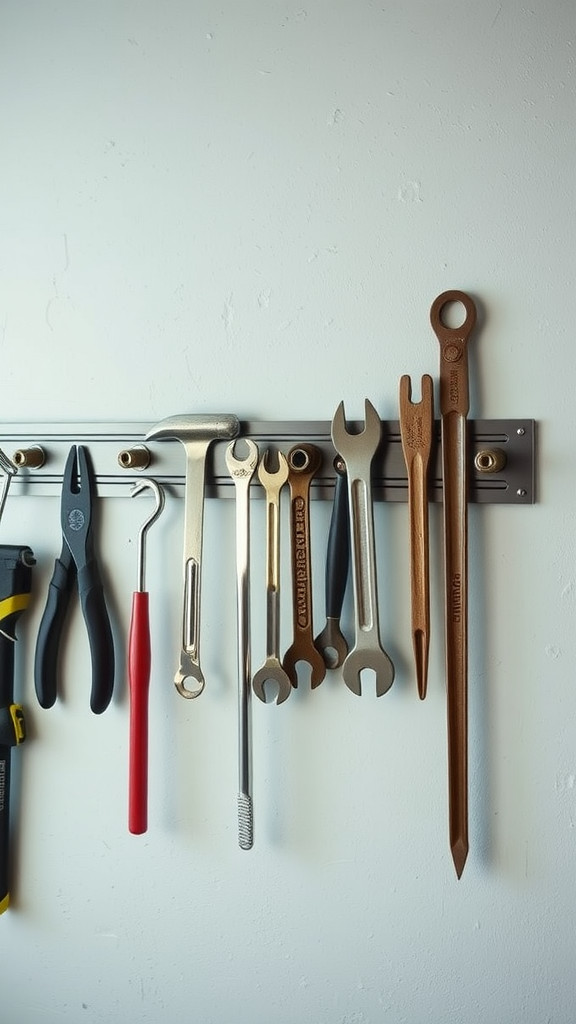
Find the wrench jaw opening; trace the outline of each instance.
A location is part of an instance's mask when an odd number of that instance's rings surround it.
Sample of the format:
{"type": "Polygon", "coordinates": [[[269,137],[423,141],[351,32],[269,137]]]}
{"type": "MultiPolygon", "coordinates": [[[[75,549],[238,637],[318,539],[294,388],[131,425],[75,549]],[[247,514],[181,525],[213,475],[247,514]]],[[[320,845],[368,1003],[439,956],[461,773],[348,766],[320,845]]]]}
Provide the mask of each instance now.
{"type": "Polygon", "coordinates": [[[229,473],[235,484],[247,478],[249,482],[256,470],[258,465],[259,453],[257,445],[250,439],[244,438],[244,439],[233,440],[227,447],[225,459],[229,473]],[[247,447],[247,454],[243,457],[236,454],[236,447],[239,441],[247,447]]]}
{"type": "Polygon", "coordinates": [[[371,670],[376,676],[376,697],[383,696],[392,686],[395,674],[393,663],[384,651],[368,650],[356,647],[348,654],[342,670],[343,679],[348,689],[357,696],[362,696],[362,688],[361,675],[363,670],[371,670]]]}
{"type": "Polygon", "coordinates": [[[283,659],[282,665],[294,688],[298,687],[297,665],[302,662],[310,666],[311,670],[310,683],[312,690],[320,685],[326,676],[326,666],[321,655],[313,646],[306,642],[304,651],[296,640],[286,652],[283,659]]]}
{"type": "Polygon", "coordinates": [[[277,660],[273,658],[268,658],[263,666],[253,677],[252,685],[255,696],[264,703],[269,704],[274,703],[278,705],[284,702],[290,695],[292,691],[292,683],[289,677],[277,660]]]}
{"type": "Polygon", "coordinates": [[[357,434],[348,432],[343,401],[341,401],[334,415],[331,430],[332,441],[337,452],[348,466],[347,452],[357,458],[360,451],[375,453],[380,443],[382,432],[382,423],[377,411],[369,399],[365,399],[364,429],[357,434]]]}
{"type": "Polygon", "coordinates": [[[279,450],[275,452],[267,448],[259,462],[258,471],[258,477],[261,484],[264,487],[273,490],[278,494],[288,479],[289,469],[285,455],[279,450]],[[272,464],[274,457],[274,453],[276,457],[277,469],[273,469],[272,464]]]}

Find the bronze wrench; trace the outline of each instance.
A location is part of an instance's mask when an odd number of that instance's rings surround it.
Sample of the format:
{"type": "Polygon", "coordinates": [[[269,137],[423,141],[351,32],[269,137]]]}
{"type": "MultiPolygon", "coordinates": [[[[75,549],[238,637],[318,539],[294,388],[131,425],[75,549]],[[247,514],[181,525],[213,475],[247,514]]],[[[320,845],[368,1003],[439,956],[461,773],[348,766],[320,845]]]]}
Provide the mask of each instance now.
{"type": "Polygon", "coordinates": [[[335,669],[341,667],[349,651],[348,643],[340,628],[340,617],[345,594],[349,568],[349,513],[347,480],[345,463],[341,456],[337,455],[333,462],[336,475],[333,506],[327,545],[325,589],[326,623],[322,631],[315,639],[315,645],[321,653],[328,669],[335,669]]]}
{"type": "Polygon", "coordinates": [[[288,479],[291,493],[291,546],[294,640],[284,655],[283,666],[295,688],[298,684],[297,663],[303,660],[311,666],[311,687],[316,688],[327,674],[324,660],[314,644],[313,631],[310,542],[309,494],[311,481],[322,464],[322,451],[315,445],[307,443],[294,446],[288,454],[289,475],[288,479]]]}
{"type": "Polygon", "coordinates": [[[467,343],[476,323],[476,310],[473,300],[465,293],[454,290],[443,293],[433,301],[430,313],[431,324],[440,344],[440,407],[442,423],[442,456],[445,554],[446,651],[450,846],[457,875],[461,877],[469,849],[468,832],[467,673],[467,513],[468,491],[467,464],[467,416],[469,408],[469,393],[467,343]],[[442,318],[443,309],[452,302],[462,303],[466,311],[465,322],[456,329],[446,326],[442,318]]]}
{"type": "Polygon", "coordinates": [[[342,670],[344,682],[355,695],[361,695],[361,673],[364,668],[372,669],[376,675],[376,694],[381,697],[390,687],[394,679],[394,666],[381,645],[379,633],[377,588],[371,476],[371,465],[381,440],[381,422],[375,407],[365,399],[365,425],[362,433],[352,434],[347,431],[343,402],[338,406],[332,424],[332,439],[334,446],[346,463],[349,499],[352,561],[356,624],[355,644],[344,662],[342,670]]]}
{"type": "Polygon", "coordinates": [[[409,376],[405,375],[400,380],[399,403],[401,441],[407,469],[410,547],[411,605],[412,634],[418,692],[420,700],[426,697],[430,632],[429,564],[428,472],[432,442],[434,416],[433,405],[433,381],[429,375],[423,375],[421,382],[421,402],[411,402],[411,381],[409,376]]]}
{"type": "Polygon", "coordinates": [[[265,490],[266,506],[266,659],[263,665],[254,675],[252,685],[255,695],[266,704],[265,683],[275,683],[277,688],[276,704],[282,703],[292,693],[292,682],[282,666],[279,655],[280,639],[280,493],[288,478],[289,470],[286,458],[281,452],[277,452],[278,462],[278,469],[273,472],[268,469],[269,451],[266,451],[260,461],[258,468],[258,477],[265,490]]]}

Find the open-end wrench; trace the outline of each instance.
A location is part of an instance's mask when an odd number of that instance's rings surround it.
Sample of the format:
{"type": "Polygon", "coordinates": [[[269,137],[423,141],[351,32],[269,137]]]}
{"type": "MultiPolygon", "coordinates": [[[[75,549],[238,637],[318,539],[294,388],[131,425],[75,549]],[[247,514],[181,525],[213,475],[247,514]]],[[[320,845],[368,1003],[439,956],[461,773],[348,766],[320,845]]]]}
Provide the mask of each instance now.
{"type": "Polygon", "coordinates": [[[148,432],[145,439],[178,440],[184,445],[186,456],[185,497],[184,516],[185,522],[183,568],[184,574],[182,639],[179,668],[174,677],[176,688],[184,698],[195,698],[204,690],[205,681],[200,665],[200,606],[203,521],[206,455],[211,444],[218,439],[230,439],[237,436],[240,426],[238,418],[232,414],[198,415],[176,415],[163,420],[148,432]],[[196,686],[192,688],[186,686],[185,681],[190,678],[196,681],[196,686]]]}
{"type": "Polygon", "coordinates": [[[295,688],[298,684],[297,665],[301,660],[311,666],[311,688],[317,687],[325,677],[326,671],[324,660],[314,643],[313,628],[311,574],[309,499],[310,483],[322,464],[322,451],[315,445],[307,443],[294,446],[288,454],[289,475],[288,479],[291,493],[291,549],[293,604],[293,642],[284,655],[283,666],[295,688]]]}
{"type": "Polygon", "coordinates": [[[340,620],[349,570],[349,511],[347,477],[345,463],[341,456],[337,455],[333,462],[336,473],[335,491],[327,546],[325,588],[326,624],[314,643],[322,655],[328,669],[335,669],[341,667],[349,651],[348,643],[340,628],[340,620]]]}
{"type": "Polygon", "coordinates": [[[254,692],[259,699],[266,703],[265,683],[271,683],[276,685],[276,704],[280,704],[289,697],[292,691],[292,682],[281,664],[279,651],[280,643],[280,493],[288,478],[289,471],[286,457],[278,450],[278,469],[272,472],[268,467],[269,451],[266,451],[258,466],[258,477],[265,490],[266,500],[266,536],[267,540],[266,563],[266,659],[263,665],[254,675],[252,684],[254,692]]]}
{"type": "Polygon", "coordinates": [[[430,312],[431,324],[440,344],[440,408],[442,423],[442,450],[445,562],[445,606],[449,798],[449,825],[451,850],[457,876],[461,877],[469,849],[468,828],[467,676],[468,672],[467,613],[468,594],[467,577],[467,513],[468,491],[467,462],[467,416],[469,409],[469,390],[467,344],[476,322],[476,306],[469,295],[453,289],[443,293],[434,300],[430,312]],[[441,315],[450,303],[461,303],[467,312],[463,324],[457,328],[447,327],[441,315]]]}
{"type": "Polygon", "coordinates": [[[348,480],[352,560],[356,629],[355,642],[342,667],[343,680],[355,695],[361,695],[361,673],[363,669],[372,669],[376,676],[376,695],[380,696],[387,692],[394,680],[394,667],[391,660],[381,646],[379,631],[377,586],[371,479],[371,465],[381,441],[381,421],[374,406],[365,399],[365,426],[360,434],[352,434],[347,431],[343,402],[338,406],[332,422],[332,440],[335,448],[345,461],[348,480]]]}
{"type": "Polygon", "coordinates": [[[226,463],[236,489],[236,554],[237,600],[238,664],[238,737],[239,759],[238,823],[239,847],[250,850],[253,843],[252,770],[250,699],[250,639],[249,562],[250,539],[249,530],[249,492],[250,482],[258,463],[258,448],[253,441],[245,439],[244,443],[248,448],[248,454],[244,459],[234,455],[235,441],[231,442],[226,451],[226,463]]]}

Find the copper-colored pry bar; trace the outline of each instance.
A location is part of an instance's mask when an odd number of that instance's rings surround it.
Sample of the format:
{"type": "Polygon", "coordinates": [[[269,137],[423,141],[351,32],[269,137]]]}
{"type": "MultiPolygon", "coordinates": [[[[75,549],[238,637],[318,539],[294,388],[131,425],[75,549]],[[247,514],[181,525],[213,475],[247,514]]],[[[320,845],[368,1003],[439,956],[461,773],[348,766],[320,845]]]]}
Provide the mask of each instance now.
{"type": "Polygon", "coordinates": [[[457,876],[461,877],[469,849],[468,835],[467,676],[467,632],[468,604],[467,555],[467,513],[468,491],[467,460],[467,418],[469,403],[467,343],[476,323],[476,310],[473,300],[464,292],[453,290],[440,294],[431,306],[430,317],[432,327],[440,343],[440,407],[442,426],[442,455],[445,561],[445,599],[446,659],[450,845],[457,876]],[[462,303],[467,313],[463,324],[456,328],[447,327],[442,318],[442,312],[450,303],[462,303]]]}
{"type": "Polygon", "coordinates": [[[410,547],[411,611],[412,633],[418,693],[422,700],[426,697],[430,630],[428,483],[428,470],[431,453],[434,417],[433,402],[433,382],[431,376],[423,375],[421,382],[421,401],[416,403],[411,400],[411,379],[407,374],[400,379],[399,396],[400,430],[403,451],[407,469],[410,547]]]}

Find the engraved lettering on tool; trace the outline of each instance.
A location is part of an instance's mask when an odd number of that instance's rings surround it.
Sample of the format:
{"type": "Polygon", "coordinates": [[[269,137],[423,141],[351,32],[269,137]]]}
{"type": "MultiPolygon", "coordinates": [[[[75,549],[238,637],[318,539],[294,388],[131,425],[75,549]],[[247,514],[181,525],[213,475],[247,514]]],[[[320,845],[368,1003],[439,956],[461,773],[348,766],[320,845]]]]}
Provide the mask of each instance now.
{"type": "Polygon", "coordinates": [[[303,498],[297,497],[294,502],[295,557],[296,600],[298,625],[302,628],[306,628],[309,622],[308,587],[308,573],[307,569],[308,559],[308,549],[306,523],[306,506],[303,498]]]}
{"type": "Polygon", "coordinates": [[[462,599],[461,576],[460,574],[455,574],[452,580],[451,593],[452,619],[453,623],[460,623],[462,614],[462,599]]]}
{"type": "Polygon", "coordinates": [[[406,439],[408,446],[412,449],[418,450],[422,447],[423,441],[423,420],[421,415],[415,414],[412,421],[409,425],[406,434],[406,439]]]}
{"type": "Polygon", "coordinates": [[[457,369],[452,369],[450,373],[449,384],[449,399],[452,404],[456,405],[459,401],[459,375],[457,369]]]}

